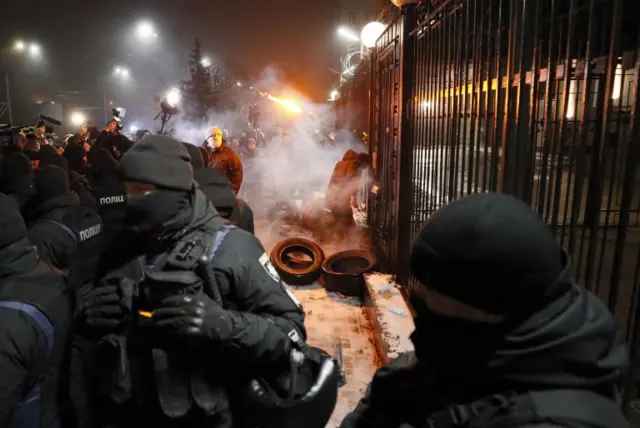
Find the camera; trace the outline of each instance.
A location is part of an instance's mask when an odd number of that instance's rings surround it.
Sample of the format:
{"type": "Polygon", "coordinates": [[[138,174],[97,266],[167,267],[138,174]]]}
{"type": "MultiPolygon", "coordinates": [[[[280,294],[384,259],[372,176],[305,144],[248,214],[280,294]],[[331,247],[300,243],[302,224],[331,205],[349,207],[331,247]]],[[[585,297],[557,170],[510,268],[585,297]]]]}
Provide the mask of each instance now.
{"type": "Polygon", "coordinates": [[[120,108],[113,108],[112,111],[113,117],[113,121],[115,121],[117,128],[118,131],[122,131],[124,127],[123,123],[122,118],[124,118],[126,114],[126,109],[120,108]]]}

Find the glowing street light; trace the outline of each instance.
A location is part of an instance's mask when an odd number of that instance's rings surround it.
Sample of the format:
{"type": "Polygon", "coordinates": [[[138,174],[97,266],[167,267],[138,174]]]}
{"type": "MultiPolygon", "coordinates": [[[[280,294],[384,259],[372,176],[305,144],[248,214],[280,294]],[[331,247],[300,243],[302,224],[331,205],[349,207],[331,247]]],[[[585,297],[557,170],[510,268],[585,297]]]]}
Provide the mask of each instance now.
{"type": "Polygon", "coordinates": [[[29,54],[33,57],[39,57],[41,53],[41,48],[38,44],[34,43],[30,43],[28,47],[29,54]]]}
{"type": "Polygon", "coordinates": [[[201,60],[201,65],[206,68],[210,67],[212,64],[212,62],[210,58],[208,57],[203,57],[201,60]]]}
{"type": "Polygon", "coordinates": [[[81,126],[86,123],[86,115],[79,111],[77,111],[72,113],[70,118],[71,120],[72,125],[77,127],[81,126]]]}
{"type": "Polygon", "coordinates": [[[373,21],[375,22],[371,22],[364,27],[361,33],[360,38],[365,47],[370,48],[374,48],[375,44],[378,39],[382,34],[386,28],[386,27],[383,23],[373,21]]]}
{"type": "Polygon", "coordinates": [[[157,37],[157,33],[155,31],[153,24],[147,21],[143,21],[138,24],[137,29],[137,33],[140,39],[147,41],[153,39],[157,37]]]}
{"type": "Polygon", "coordinates": [[[241,82],[239,80],[236,84],[236,86],[241,87],[243,86],[241,82]]]}
{"type": "Polygon", "coordinates": [[[140,129],[134,124],[132,124],[129,129],[131,133],[135,133],[140,129]]]}
{"type": "Polygon", "coordinates": [[[337,31],[338,35],[339,35],[344,38],[353,42],[358,42],[361,40],[360,39],[356,33],[349,29],[345,27],[339,27],[337,31]]]}
{"type": "Polygon", "coordinates": [[[14,50],[21,53],[25,51],[26,47],[26,43],[20,40],[17,40],[14,44],[14,50]]]}
{"type": "Polygon", "coordinates": [[[120,78],[124,80],[128,79],[130,77],[130,73],[128,69],[126,67],[118,66],[114,68],[113,75],[120,78]]]}
{"type": "Polygon", "coordinates": [[[330,101],[334,101],[338,99],[339,95],[339,91],[337,90],[333,90],[330,94],[329,102],[330,101]]]}

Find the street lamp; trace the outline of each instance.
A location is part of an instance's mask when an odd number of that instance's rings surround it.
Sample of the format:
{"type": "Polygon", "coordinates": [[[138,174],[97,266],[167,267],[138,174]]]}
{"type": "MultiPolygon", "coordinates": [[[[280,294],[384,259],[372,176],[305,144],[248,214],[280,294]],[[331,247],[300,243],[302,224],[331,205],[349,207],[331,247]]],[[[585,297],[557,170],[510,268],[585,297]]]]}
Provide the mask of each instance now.
{"type": "Polygon", "coordinates": [[[26,48],[26,44],[22,41],[21,40],[17,40],[14,44],[14,51],[21,53],[24,52],[26,48]]]}
{"type": "Polygon", "coordinates": [[[212,62],[210,58],[208,57],[203,57],[201,60],[201,65],[206,68],[210,67],[212,64],[212,62]]]}
{"type": "MultiPolygon", "coordinates": [[[[4,108],[8,112],[9,122],[13,123],[10,86],[9,77],[8,60],[7,55],[10,49],[0,49],[0,57],[5,73],[6,97],[6,102],[0,104],[0,116],[4,115],[4,108]]],[[[41,52],[41,47],[37,44],[33,42],[27,44],[24,40],[15,40],[12,51],[18,54],[23,54],[28,51],[30,58],[36,58],[40,56],[41,52]]]]}
{"type": "Polygon", "coordinates": [[[157,34],[152,23],[148,21],[143,21],[137,24],[137,33],[140,39],[144,41],[148,41],[153,39],[157,37],[157,34]]]}
{"type": "Polygon", "coordinates": [[[374,21],[366,25],[362,30],[360,38],[365,47],[369,48],[369,49],[374,47],[378,39],[386,29],[385,25],[379,22],[374,21]]]}
{"type": "Polygon", "coordinates": [[[33,57],[39,57],[41,53],[41,46],[35,43],[30,43],[28,48],[29,52],[29,54],[33,57]]]}

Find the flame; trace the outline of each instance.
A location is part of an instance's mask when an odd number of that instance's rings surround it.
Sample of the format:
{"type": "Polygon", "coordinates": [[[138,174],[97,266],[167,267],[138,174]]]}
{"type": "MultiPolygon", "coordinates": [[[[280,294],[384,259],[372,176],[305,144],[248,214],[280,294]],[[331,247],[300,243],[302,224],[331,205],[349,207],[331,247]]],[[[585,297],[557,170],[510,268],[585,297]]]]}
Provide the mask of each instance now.
{"type": "Polygon", "coordinates": [[[292,101],[284,99],[281,99],[271,95],[268,95],[268,98],[284,107],[287,111],[294,113],[301,113],[303,112],[302,108],[292,101]]]}

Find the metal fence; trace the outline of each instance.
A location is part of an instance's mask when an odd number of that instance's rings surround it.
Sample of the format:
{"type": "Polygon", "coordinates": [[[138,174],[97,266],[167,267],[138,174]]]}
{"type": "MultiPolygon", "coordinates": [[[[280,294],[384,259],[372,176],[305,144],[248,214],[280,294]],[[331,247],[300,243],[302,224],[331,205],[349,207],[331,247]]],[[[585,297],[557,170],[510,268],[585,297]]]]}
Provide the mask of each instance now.
{"type": "MultiPolygon", "coordinates": [[[[366,67],[370,82],[367,101],[375,186],[369,198],[368,219],[374,247],[384,269],[396,273],[398,283],[412,283],[407,264],[411,243],[426,219],[441,206],[468,194],[491,191],[506,191],[528,202],[543,217],[572,256],[577,280],[602,298],[615,313],[637,357],[640,318],[636,316],[640,275],[640,179],[637,175],[640,144],[640,121],[637,117],[640,37],[637,0],[438,0],[404,8],[402,16],[392,23],[379,39],[366,67]]],[[[353,99],[342,108],[351,108],[357,101],[353,99]]]]}

